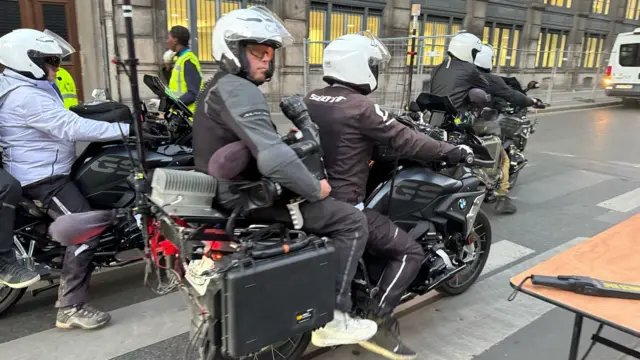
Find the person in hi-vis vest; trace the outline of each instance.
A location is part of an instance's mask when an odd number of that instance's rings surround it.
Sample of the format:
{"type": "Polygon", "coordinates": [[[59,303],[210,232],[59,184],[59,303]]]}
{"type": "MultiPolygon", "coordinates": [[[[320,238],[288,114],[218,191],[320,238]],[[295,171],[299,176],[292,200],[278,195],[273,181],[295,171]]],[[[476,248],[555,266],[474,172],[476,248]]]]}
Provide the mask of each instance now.
{"type": "Polygon", "coordinates": [[[56,76],[56,80],[55,82],[61,94],[64,103],[64,107],[68,110],[72,106],[78,105],[78,100],[76,88],[75,83],[71,75],[68,71],[61,67],[59,67],[56,76]]]}
{"type": "Polygon", "coordinates": [[[182,26],[173,26],[169,32],[167,43],[169,50],[176,54],[173,57],[173,66],[169,82],[169,89],[194,113],[196,104],[196,98],[203,85],[201,69],[199,60],[189,47],[190,35],[188,29],[182,26]]]}

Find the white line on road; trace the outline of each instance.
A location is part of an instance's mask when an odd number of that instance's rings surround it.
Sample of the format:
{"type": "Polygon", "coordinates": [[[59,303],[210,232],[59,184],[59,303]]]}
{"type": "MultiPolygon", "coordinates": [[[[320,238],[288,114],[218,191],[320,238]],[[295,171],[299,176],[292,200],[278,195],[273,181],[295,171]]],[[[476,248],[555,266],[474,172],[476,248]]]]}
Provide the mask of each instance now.
{"type": "MultiPolygon", "coordinates": [[[[450,298],[445,298],[401,319],[402,338],[409,347],[418,352],[420,359],[441,360],[470,360],[529,324],[555,307],[521,293],[513,302],[508,302],[507,298],[512,291],[509,282],[510,278],[588,239],[589,238],[576,238],[557,247],[518,264],[506,270],[477,283],[464,294],[450,298]]],[[[375,360],[380,358],[360,348],[345,346],[323,355],[317,359],[366,360],[375,360]],[[354,349],[358,349],[361,354],[357,357],[351,354],[354,349]]]]}
{"type": "Polygon", "coordinates": [[[556,156],[567,157],[576,157],[576,155],[563,153],[551,152],[544,151],[540,153],[550,155],[556,156]]]}
{"type": "Polygon", "coordinates": [[[0,344],[0,354],[9,354],[9,359],[16,360],[67,359],[80,360],[107,360],[170,338],[189,331],[189,326],[191,318],[186,299],[182,293],[176,292],[115,310],[111,312],[112,318],[112,323],[103,329],[91,331],[52,329],[33,334],[8,342],[0,344]]]}
{"type": "Polygon", "coordinates": [[[608,161],[609,163],[617,165],[625,166],[629,167],[640,168],[640,164],[624,162],[620,161],[608,161]]]}
{"type": "Polygon", "coordinates": [[[614,210],[620,212],[628,212],[640,206],[640,187],[630,191],[599,203],[597,206],[611,210],[614,210]]]}

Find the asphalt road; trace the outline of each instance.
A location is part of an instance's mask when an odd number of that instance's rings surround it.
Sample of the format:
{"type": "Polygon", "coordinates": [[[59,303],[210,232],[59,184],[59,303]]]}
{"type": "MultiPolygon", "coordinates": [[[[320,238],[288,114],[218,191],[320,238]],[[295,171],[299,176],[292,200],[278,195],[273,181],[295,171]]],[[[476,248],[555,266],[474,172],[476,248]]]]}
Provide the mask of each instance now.
{"type": "MultiPolygon", "coordinates": [[[[464,360],[514,359],[519,360],[567,358],[573,319],[568,312],[545,304],[521,294],[512,302],[505,301],[511,291],[508,280],[511,276],[640,212],[640,143],[637,139],[640,132],[640,117],[638,109],[617,108],[549,114],[540,117],[538,130],[531,138],[526,151],[531,164],[523,171],[512,194],[519,211],[512,216],[497,216],[490,205],[484,205],[492,220],[493,246],[486,270],[477,284],[465,294],[454,298],[443,298],[400,319],[402,335],[408,345],[420,353],[420,359],[464,360]]],[[[11,312],[0,318],[0,353],[3,359],[37,359],[146,360],[181,359],[186,344],[189,319],[185,300],[177,293],[158,297],[142,286],[142,266],[134,266],[93,276],[91,296],[93,305],[112,312],[113,322],[108,328],[91,332],[55,330],[55,290],[34,298],[28,295],[11,312]]],[[[317,359],[383,359],[356,347],[348,346],[332,350],[317,359]]],[[[622,359],[622,354],[596,346],[591,360],[622,359]]],[[[604,334],[630,345],[637,345],[638,341],[609,329],[604,334]]],[[[586,331],[582,343],[583,352],[588,340],[586,331]]],[[[590,330],[595,328],[592,322],[584,320],[590,330]]]]}

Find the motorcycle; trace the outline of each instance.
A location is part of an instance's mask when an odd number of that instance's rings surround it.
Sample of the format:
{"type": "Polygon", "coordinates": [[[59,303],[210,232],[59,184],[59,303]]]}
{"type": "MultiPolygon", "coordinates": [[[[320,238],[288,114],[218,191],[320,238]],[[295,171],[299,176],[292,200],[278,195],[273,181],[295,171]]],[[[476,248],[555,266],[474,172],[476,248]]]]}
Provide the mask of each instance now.
{"type": "MultiPolygon", "coordinates": [[[[509,177],[509,185],[510,189],[514,187],[519,175],[520,171],[527,165],[528,161],[523,153],[526,147],[529,136],[536,132],[537,118],[530,119],[528,115],[532,112],[527,108],[520,108],[505,102],[501,102],[496,107],[499,112],[497,120],[502,130],[502,141],[504,150],[508,155],[510,160],[509,177]]],[[[522,89],[519,82],[514,78],[503,77],[506,83],[515,90],[527,94],[529,90],[540,88],[539,82],[534,81],[529,82],[526,88],[522,89]]],[[[539,110],[536,107],[535,114],[539,110]]]]}
{"type": "MultiPolygon", "coordinates": [[[[421,93],[410,108],[418,110],[427,119],[425,123],[442,131],[434,133],[435,138],[458,145],[470,145],[480,158],[486,161],[493,161],[493,166],[489,168],[472,168],[474,174],[480,178],[487,187],[487,195],[484,202],[491,203],[497,201],[496,192],[500,186],[502,178],[501,159],[503,149],[509,157],[510,188],[514,186],[520,171],[527,165],[527,160],[523,153],[529,135],[535,131],[535,120],[533,124],[526,116],[528,110],[505,107],[494,109],[482,106],[490,100],[490,96],[481,90],[473,89],[469,96],[474,98],[471,102],[474,106],[461,114],[446,97],[441,97],[426,93],[421,93]]],[[[523,93],[538,86],[538,82],[532,81],[528,85],[526,90],[520,89],[523,93]]],[[[417,118],[413,110],[411,118],[417,118]]]]}
{"type": "MultiPolygon", "coordinates": [[[[73,164],[70,176],[91,205],[92,209],[114,209],[131,207],[135,198],[135,191],[126,179],[131,173],[136,148],[133,140],[123,137],[123,141],[99,142],[92,142],[81,153],[73,164]]],[[[14,247],[18,260],[30,269],[37,271],[48,285],[31,291],[33,296],[59,286],[58,280],[61,272],[65,247],[51,238],[48,233],[49,226],[53,220],[41,207],[29,199],[23,198],[17,209],[14,231],[14,247]]],[[[186,119],[188,108],[178,101],[167,96],[162,108],[171,114],[167,120],[160,119],[158,115],[147,111],[143,105],[143,115],[148,123],[153,125],[154,135],[147,137],[145,146],[147,150],[146,165],[149,169],[167,167],[190,169],[194,166],[190,147],[183,144],[190,144],[190,129],[186,119]],[[180,121],[188,125],[183,126],[180,121]]],[[[95,268],[119,267],[142,260],[144,246],[138,221],[132,214],[119,219],[116,225],[100,235],[100,242],[93,261],[95,268]]],[[[96,119],[113,122],[120,120],[121,111],[109,112],[110,109],[123,109],[122,104],[106,101],[96,101],[70,109],[84,116],[93,111],[96,119]]],[[[14,289],[0,285],[0,314],[7,311],[21,299],[27,289],[14,289]]],[[[154,77],[145,75],[145,83],[156,93],[163,94],[166,90],[160,87],[161,81],[154,77]]]]}
{"type": "MultiPolygon", "coordinates": [[[[193,318],[188,353],[197,346],[201,359],[270,358],[277,352],[282,359],[298,359],[304,352],[310,342],[311,330],[300,332],[285,339],[279,339],[270,345],[255,348],[251,353],[232,354],[230,344],[239,334],[231,334],[231,325],[225,323],[226,315],[236,305],[224,305],[227,298],[223,273],[234,267],[234,256],[245,252],[258,260],[309,247],[309,236],[295,226],[296,222],[277,224],[252,220],[242,216],[246,210],[259,207],[269,207],[282,193],[282,189],[267,180],[235,187],[234,194],[246,194],[246,199],[232,210],[209,206],[220,192],[202,192],[205,181],[211,181],[211,190],[216,180],[206,179],[203,175],[162,169],[162,173],[172,171],[175,183],[162,185],[158,182],[151,195],[157,214],[174,201],[177,186],[184,186],[178,191],[194,195],[192,200],[183,201],[184,211],[177,208],[157,216],[152,232],[173,243],[180,253],[163,262],[172,266],[159,266],[174,276],[186,279],[180,287],[192,302],[193,318]],[[197,264],[206,255],[214,263],[211,267],[216,274],[204,277],[197,275],[197,264]],[[191,202],[197,201],[203,207],[198,214],[193,213],[191,202]],[[203,290],[203,286],[214,287],[215,291],[203,290]]],[[[452,167],[441,162],[425,163],[398,157],[381,148],[371,166],[370,184],[374,186],[369,190],[365,206],[387,215],[424,247],[425,259],[421,270],[402,300],[404,302],[433,290],[450,295],[458,295],[470,288],[482,271],[489,255],[491,244],[491,226],[488,217],[480,208],[486,193],[483,183],[471,171],[467,166],[492,167],[493,161],[481,161],[470,155],[463,163],[452,167]]],[[[367,253],[359,263],[356,275],[352,283],[353,315],[366,316],[373,310],[373,300],[385,261],[367,253]]],[[[330,281],[328,292],[333,295],[333,286],[330,281]]],[[[416,132],[424,129],[411,123],[416,132]]]]}

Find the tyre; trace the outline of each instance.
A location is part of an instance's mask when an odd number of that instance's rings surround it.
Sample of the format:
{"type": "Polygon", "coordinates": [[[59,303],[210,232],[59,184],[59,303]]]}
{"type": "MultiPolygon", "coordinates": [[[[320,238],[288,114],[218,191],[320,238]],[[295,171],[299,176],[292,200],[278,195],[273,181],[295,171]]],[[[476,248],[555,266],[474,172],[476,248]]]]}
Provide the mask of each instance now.
{"type": "Polygon", "coordinates": [[[482,251],[467,269],[463,270],[437,288],[438,291],[447,295],[452,296],[461,294],[468,290],[475,282],[480,275],[487,261],[490,252],[491,244],[491,227],[490,222],[486,214],[480,209],[476,217],[474,224],[474,232],[476,236],[476,251],[482,251]]]}
{"type": "Polygon", "coordinates": [[[25,293],[27,289],[26,288],[22,289],[14,289],[7,286],[0,286],[0,316],[6,312],[18,302],[22,297],[25,293]]]}

